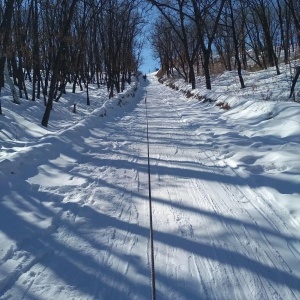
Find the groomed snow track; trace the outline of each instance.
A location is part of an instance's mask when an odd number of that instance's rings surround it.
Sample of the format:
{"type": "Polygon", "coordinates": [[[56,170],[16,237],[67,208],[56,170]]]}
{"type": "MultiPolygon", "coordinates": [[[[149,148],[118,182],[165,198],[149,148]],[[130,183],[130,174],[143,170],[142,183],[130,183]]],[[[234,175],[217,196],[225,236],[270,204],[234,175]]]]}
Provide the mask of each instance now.
{"type": "Polygon", "coordinates": [[[161,85],[153,75],[136,95],[138,102],[126,108],[126,115],[107,117],[100,126],[95,117],[66,132],[53,143],[44,139],[41,152],[35,152],[38,161],[31,161],[32,170],[21,183],[23,195],[5,195],[5,202],[14,198],[17,204],[30,201],[30,206],[38,211],[37,218],[51,218],[51,226],[40,228],[28,222],[24,216],[19,220],[27,234],[20,242],[9,248],[0,261],[0,299],[151,299],[150,282],[149,217],[146,128],[144,96],[147,91],[150,152],[154,249],[156,280],[156,299],[229,299],[300,299],[300,252],[299,227],[290,216],[275,200],[267,188],[237,169],[231,167],[220,157],[218,149],[223,137],[214,134],[215,128],[224,128],[243,139],[249,139],[238,133],[237,129],[220,118],[220,111],[211,105],[187,100],[178,92],[161,85]],[[58,177],[68,173],[68,182],[60,183],[58,177]],[[41,176],[45,176],[49,181],[40,181],[41,176]]]}

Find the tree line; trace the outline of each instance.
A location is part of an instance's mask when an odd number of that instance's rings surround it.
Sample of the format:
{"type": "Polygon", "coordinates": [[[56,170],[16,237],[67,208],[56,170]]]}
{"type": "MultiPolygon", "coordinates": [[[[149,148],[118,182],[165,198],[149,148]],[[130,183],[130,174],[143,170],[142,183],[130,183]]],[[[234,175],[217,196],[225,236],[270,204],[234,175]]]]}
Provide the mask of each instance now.
{"type": "Polygon", "coordinates": [[[126,82],[130,83],[132,74],[137,71],[141,60],[141,39],[139,38],[143,22],[140,0],[0,0],[0,91],[4,86],[5,82],[11,81],[11,89],[16,103],[19,98],[25,98],[30,100],[43,99],[45,106],[45,112],[42,119],[42,125],[47,127],[51,110],[54,101],[58,101],[65,90],[66,84],[71,84],[74,92],[77,88],[86,89],[87,97],[87,105],[89,105],[89,84],[94,83],[98,85],[106,84],[109,96],[113,98],[114,92],[119,92],[124,90],[126,82]],[[25,84],[26,79],[32,83],[32,91],[30,96],[25,84]]]}
{"type": "Polygon", "coordinates": [[[259,68],[275,67],[276,73],[280,74],[279,64],[281,61],[287,64],[299,54],[300,36],[300,0],[146,0],[159,11],[159,16],[155,23],[151,37],[153,48],[162,65],[163,72],[170,75],[175,71],[192,85],[193,90],[196,85],[195,74],[201,74],[205,76],[206,88],[211,90],[211,72],[214,67],[229,71],[236,69],[238,73],[241,88],[245,87],[242,71],[249,69],[249,61],[253,62],[259,68]]]}

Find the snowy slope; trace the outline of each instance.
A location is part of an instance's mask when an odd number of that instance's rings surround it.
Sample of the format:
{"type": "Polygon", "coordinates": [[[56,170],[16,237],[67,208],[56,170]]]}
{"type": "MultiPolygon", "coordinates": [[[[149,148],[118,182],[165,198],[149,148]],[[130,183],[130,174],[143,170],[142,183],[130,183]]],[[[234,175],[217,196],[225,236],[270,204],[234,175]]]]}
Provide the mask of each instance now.
{"type": "MultiPolygon", "coordinates": [[[[148,104],[150,145],[157,299],[300,299],[300,236],[299,232],[300,198],[300,142],[299,105],[294,103],[251,102],[251,98],[235,104],[229,99],[233,108],[225,112],[212,104],[185,98],[181,93],[158,83],[153,74],[136,93],[130,90],[110,102],[87,109],[82,104],[77,115],[69,113],[75,98],[63,98],[64,104],[55,106],[50,127],[46,130],[39,125],[39,116],[32,125],[24,112],[30,111],[33,117],[40,108],[25,104],[0,116],[1,132],[0,167],[0,299],[150,299],[149,230],[145,97],[148,104]],[[62,123],[58,122],[62,116],[70,116],[62,123]],[[125,106],[118,106],[120,98],[125,106]],[[105,110],[107,117],[99,117],[105,110]]],[[[104,102],[104,96],[95,89],[92,100],[104,102]]],[[[76,97],[76,102],[83,97],[80,93],[76,97]]]]}

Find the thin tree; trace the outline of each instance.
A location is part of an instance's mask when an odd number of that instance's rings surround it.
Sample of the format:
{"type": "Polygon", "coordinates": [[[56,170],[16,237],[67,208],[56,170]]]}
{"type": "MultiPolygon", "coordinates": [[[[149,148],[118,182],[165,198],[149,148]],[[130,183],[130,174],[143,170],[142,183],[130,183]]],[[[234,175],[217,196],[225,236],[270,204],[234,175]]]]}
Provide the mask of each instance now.
{"type": "Polygon", "coordinates": [[[237,68],[239,80],[240,82],[241,88],[245,88],[244,80],[242,74],[242,66],[241,61],[239,55],[239,46],[237,34],[236,25],[235,20],[237,16],[234,12],[232,0],[228,0],[229,10],[229,14],[231,22],[231,26],[233,41],[235,52],[235,60],[237,64],[237,68]]]}
{"type": "MultiPolygon", "coordinates": [[[[52,74],[49,91],[49,95],[46,107],[41,124],[45,127],[47,128],[50,115],[50,113],[52,109],[55,91],[55,89],[57,82],[60,69],[60,65],[62,57],[67,46],[67,42],[66,38],[68,34],[71,24],[72,19],[75,11],[75,8],[77,0],[73,0],[68,10],[68,15],[64,17],[60,34],[59,39],[59,45],[55,59],[53,65],[52,74]]],[[[64,0],[63,2],[66,7],[66,4],[67,0],[64,0]]],[[[66,9],[65,12],[67,11],[66,9]]]]}

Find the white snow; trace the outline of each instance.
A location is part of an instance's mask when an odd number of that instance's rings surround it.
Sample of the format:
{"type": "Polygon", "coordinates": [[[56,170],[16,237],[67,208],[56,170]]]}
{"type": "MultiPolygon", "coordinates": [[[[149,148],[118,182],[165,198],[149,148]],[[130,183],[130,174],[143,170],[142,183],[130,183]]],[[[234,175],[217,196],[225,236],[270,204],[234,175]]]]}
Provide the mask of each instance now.
{"type": "Polygon", "coordinates": [[[245,74],[246,89],[240,91],[235,72],[228,72],[214,79],[212,92],[205,90],[200,81],[194,94],[202,95],[218,101],[211,103],[185,97],[182,91],[190,88],[185,84],[177,81],[178,90],[173,90],[158,82],[153,73],[146,82],[135,83],[123,93],[110,100],[106,100],[105,91],[91,86],[91,107],[85,106],[85,92],[67,93],[54,107],[47,130],[40,123],[44,107],[42,100],[35,103],[22,99],[20,105],[13,104],[7,88],[1,96],[3,114],[0,120],[0,299],[151,299],[150,278],[149,221],[145,97],[148,105],[156,287],[157,299],[300,299],[300,104],[286,101],[289,93],[285,74],[275,77],[271,70],[245,74]],[[221,101],[229,103],[230,110],[222,110],[216,104],[221,101]],[[72,113],[73,102],[77,104],[77,114],[72,113]]]}

